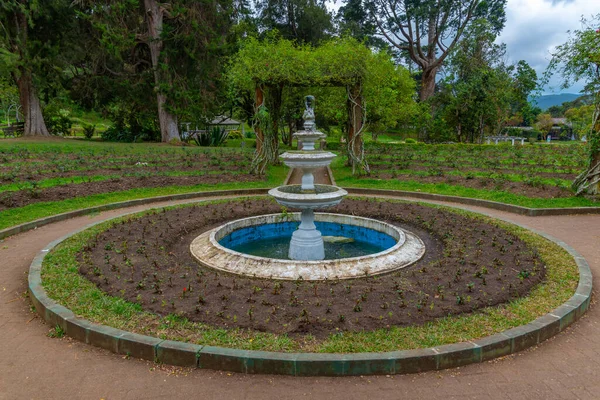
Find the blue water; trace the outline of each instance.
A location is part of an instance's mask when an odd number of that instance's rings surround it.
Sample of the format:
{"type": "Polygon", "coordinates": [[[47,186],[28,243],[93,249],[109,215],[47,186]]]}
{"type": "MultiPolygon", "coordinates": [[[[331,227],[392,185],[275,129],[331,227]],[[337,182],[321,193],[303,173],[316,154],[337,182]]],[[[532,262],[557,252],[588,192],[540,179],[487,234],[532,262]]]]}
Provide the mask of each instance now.
{"type": "MultiPolygon", "coordinates": [[[[226,248],[243,253],[262,257],[280,259],[288,259],[289,244],[292,234],[298,228],[299,222],[282,222],[248,227],[237,230],[222,238],[219,243],[226,248]]],[[[357,226],[326,222],[314,222],[318,230],[325,236],[339,236],[355,239],[349,243],[331,243],[325,242],[325,259],[334,259],[356,257],[381,252],[392,247],[397,243],[394,238],[384,233],[371,229],[357,226]]]]}

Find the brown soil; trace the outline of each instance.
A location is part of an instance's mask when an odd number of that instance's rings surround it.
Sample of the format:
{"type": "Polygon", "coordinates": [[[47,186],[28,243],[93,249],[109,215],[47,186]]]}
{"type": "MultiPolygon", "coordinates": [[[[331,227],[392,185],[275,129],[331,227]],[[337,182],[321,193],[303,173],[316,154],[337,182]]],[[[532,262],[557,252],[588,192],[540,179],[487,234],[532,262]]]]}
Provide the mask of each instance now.
{"type": "Polygon", "coordinates": [[[499,304],[523,295],[544,278],[544,267],[534,251],[509,232],[488,223],[446,211],[412,204],[347,199],[332,212],[359,215],[383,220],[412,230],[424,240],[428,249],[424,258],[412,266],[392,274],[346,281],[296,282],[253,279],[215,271],[197,265],[189,253],[189,244],[197,235],[211,227],[229,220],[280,211],[280,207],[268,200],[247,200],[189,207],[155,213],[119,224],[98,235],[79,255],[80,272],[107,293],[141,304],[144,309],[164,315],[174,313],[218,327],[237,327],[278,333],[305,334],[322,337],[341,330],[362,331],[401,325],[419,324],[439,317],[468,312],[484,307],[499,304]]]}
{"type": "Polygon", "coordinates": [[[444,183],[477,189],[485,189],[503,191],[532,198],[544,198],[548,199],[555,198],[564,198],[573,196],[573,192],[565,188],[547,185],[531,185],[524,182],[500,181],[489,178],[474,177],[470,178],[455,176],[421,176],[409,174],[400,174],[394,175],[387,173],[376,173],[364,178],[367,179],[377,178],[375,179],[390,180],[395,179],[403,181],[415,181],[421,183],[434,183],[432,184],[444,183]]]}
{"type": "Polygon", "coordinates": [[[10,208],[22,207],[26,205],[40,202],[59,201],[67,199],[105,193],[124,191],[137,188],[151,188],[173,186],[190,186],[200,184],[214,184],[232,182],[248,182],[262,179],[255,175],[243,174],[211,174],[199,176],[145,176],[116,178],[103,181],[55,186],[48,188],[23,190],[0,193],[0,211],[10,208]]]}

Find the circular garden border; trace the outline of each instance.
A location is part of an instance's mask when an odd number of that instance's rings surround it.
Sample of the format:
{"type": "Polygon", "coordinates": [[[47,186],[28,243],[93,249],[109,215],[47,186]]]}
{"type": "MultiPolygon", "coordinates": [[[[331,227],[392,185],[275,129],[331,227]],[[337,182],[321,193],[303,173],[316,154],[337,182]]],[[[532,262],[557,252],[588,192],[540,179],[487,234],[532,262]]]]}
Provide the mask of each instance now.
{"type": "MultiPolygon", "coordinates": [[[[338,376],[415,373],[457,367],[489,360],[525,350],[542,342],[564,330],[583,315],[589,307],[592,290],[592,275],[587,261],[569,245],[546,234],[515,224],[546,238],[564,248],[574,259],[578,267],[579,281],[575,294],[561,306],[527,324],[476,340],[428,348],[375,353],[331,354],[309,353],[284,353],[214,347],[160,339],[155,337],[141,335],[95,323],[76,317],[73,312],[49,298],[42,286],[41,269],[44,258],[53,248],[66,239],[96,224],[92,224],[50,243],[34,258],[29,270],[29,291],[31,300],[38,313],[52,326],[59,326],[68,335],[75,339],[113,352],[147,360],[178,366],[204,368],[245,373],[281,374],[299,376],[338,376]]],[[[36,221],[22,231],[82,214],[80,210],[36,221]]],[[[131,201],[109,205],[111,209],[132,206],[131,201]]],[[[196,197],[208,197],[231,194],[219,192],[214,194],[204,193],[196,197]]],[[[167,199],[161,198],[144,199],[145,204],[167,199]]],[[[406,193],[388,192],[399,197],[406,193]]],[[[444,200],[442,195],[435,200],[444,200]]]]}

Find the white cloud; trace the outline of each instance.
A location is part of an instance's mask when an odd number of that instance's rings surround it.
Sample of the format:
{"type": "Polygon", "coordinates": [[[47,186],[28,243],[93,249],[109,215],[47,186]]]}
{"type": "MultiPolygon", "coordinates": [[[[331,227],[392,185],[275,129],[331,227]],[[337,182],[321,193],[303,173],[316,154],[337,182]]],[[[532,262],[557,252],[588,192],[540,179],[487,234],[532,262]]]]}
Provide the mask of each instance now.
{"type": "MultiPolygon", "coordinates": [[[[542,75],[551,57],[551,51],[557,46],[565,42],[568,38],[567,31],[581,28],[581,16],[589,17],[600,12],[600,1],[596,0],[508,0],[506,12],[507,18],[505,28],[497,41],[507,43],[507,50],[510,61],[514,62],[525,60],[537,71],[539,76],[542,75]]],[[[559,88],[560,80],[557,76],[551,80],[549,87],[543,89],[547,93],[564,91],[559,88]]],[[[580,92],[583,86],[582,81],[565,91],[569,92],[580,92]]]]}

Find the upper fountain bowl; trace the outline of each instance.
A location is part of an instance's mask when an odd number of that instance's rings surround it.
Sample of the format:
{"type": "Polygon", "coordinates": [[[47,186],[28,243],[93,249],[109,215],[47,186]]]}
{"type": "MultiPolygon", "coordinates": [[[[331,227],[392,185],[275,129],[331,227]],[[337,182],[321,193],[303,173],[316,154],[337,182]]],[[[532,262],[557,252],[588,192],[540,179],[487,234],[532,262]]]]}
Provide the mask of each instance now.
{"type": "Polygon", "coordinates": [[[282,186],[269,190],[268,194],[275,198],[278,203],[286,207],[301,209],[316,209],[334,206],[340,203],[343,197],[347,196],[348,192],[338,187],[329,185],[314,185],[314,190],[303,190],[301,185],[289,185],[282,186]]]}
{"type": "Polygon", "coordinates": [[[303,144],[302,150],[309,151],[315,150],[314,146],[316,141],[327,136],[321,132],[314,130],[302,130],[293,134],[293,138],[294,137],[303,144]]]}
{"type": "Polygon", "coordinates": [[[287,167],[306,169],[310,168],[314,170],[320,167],[324,167],[329,166],[332,161],[336,156],[334,153],[323,151],[288,151],[279,156],[287,167]]]}

